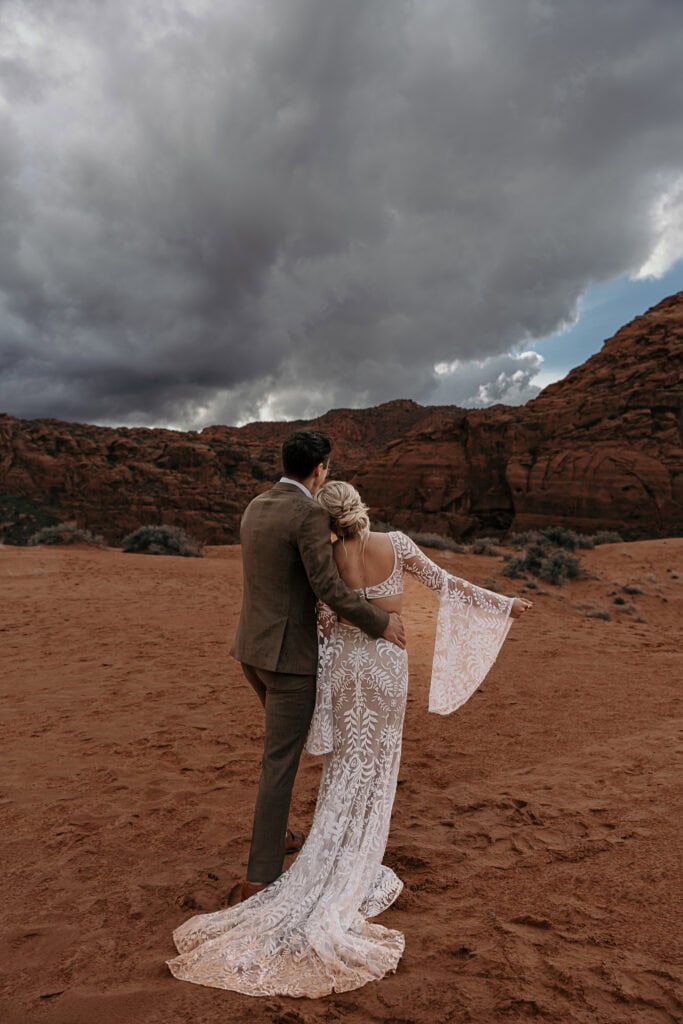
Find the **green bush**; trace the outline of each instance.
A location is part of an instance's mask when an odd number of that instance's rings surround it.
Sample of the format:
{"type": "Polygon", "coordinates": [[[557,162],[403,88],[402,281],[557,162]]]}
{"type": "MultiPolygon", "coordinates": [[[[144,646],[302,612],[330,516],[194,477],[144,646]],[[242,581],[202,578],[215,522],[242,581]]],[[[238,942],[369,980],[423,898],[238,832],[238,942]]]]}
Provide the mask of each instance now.
{"type": "Polygon", "coordinates": [[[179,527],[163,525],[144,525],[125,537],[121,543],[124,553],[145,553],[155,555],[168,555],[190,557],[203,557],[203,545],[187,535],[179,527]]]}
{"type": "Polygon", "coordinates": [[[89,530],[79,528],[74,520],[44,527],[33,534],[28,541],[28,545],[50,545],[83,543],[98,546],[104,546],[105,542],[102,536],[92,534],[89,530]]]}

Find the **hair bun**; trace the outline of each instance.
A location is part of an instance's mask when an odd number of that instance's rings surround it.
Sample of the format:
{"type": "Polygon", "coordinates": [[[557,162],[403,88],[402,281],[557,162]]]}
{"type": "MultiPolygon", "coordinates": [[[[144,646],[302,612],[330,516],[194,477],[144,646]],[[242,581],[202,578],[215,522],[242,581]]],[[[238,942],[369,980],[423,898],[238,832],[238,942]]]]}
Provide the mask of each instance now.
{"type": "Polygon", "coordinates": [[[317,500],[330,516],[334,533],[343,538],[352,538],[358,536],[364,539],[369,532],[370,522],[367,508],[356,489],[348,483],[343,481],[328,481],[318,492],[316,496],[317,500]]]}

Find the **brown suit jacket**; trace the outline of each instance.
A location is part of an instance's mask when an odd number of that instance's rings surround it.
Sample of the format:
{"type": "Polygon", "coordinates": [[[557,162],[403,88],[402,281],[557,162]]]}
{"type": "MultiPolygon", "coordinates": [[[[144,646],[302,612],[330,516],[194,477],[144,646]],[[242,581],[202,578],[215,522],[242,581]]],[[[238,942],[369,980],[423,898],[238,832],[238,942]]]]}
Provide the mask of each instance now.
{"type": "Polygon", "coordinates": [[[328,513],[293,484],[280,483],[251,501],[243,516],[240,533],[244,574],[242,610],[236,636],[230,653],[238,660],[258,668],[291,674],[315,674],[317,664],[316,598],[320,598],[335,611],[374,637],[381,636],[389,621],[388,613],[359,596],[342,581],[333,555],[328,513]]]}

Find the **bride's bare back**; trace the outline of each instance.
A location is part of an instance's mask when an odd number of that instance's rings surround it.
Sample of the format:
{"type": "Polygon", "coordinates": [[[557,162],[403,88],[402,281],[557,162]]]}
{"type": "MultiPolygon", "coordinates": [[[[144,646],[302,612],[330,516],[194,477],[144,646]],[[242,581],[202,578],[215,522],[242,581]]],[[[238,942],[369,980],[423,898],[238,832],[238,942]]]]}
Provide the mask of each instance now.
{"type": "MultiPolygon", "coordinates": [[[[370,532],[363,551],[359,539],[348,539],[343,542],[338,540],[334,546],[334,555],[342,578],[349,587],[356,589],[374,586],[386,580],[393,572],[395,556],[394,548],[388,535],[384,533],[370,532]]],[[[402,594],[388,597],[371,599],[374,603],[388,612],[402,612],[402,594]]]]}

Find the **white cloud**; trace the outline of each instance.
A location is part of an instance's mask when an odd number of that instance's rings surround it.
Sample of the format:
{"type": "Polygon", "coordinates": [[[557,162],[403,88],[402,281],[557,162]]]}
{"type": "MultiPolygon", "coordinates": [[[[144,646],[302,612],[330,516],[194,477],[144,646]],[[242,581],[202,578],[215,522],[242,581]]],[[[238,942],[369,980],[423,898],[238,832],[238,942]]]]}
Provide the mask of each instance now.
{"type": "Polygon", "coordinates": [[[463,407],[482,407],[501,402],[510,405],[520,405],[536,396],[540,390],[536,382],[543,363],[543,357],[535,351],[526,351],[515,355],[506,353],[481,360],[455,361],[450,364],[440,364],[434,368],[438,382],[433,394],[434,404],[454,404],[463,407]]]}
{"type": "Polygon", "coordinates": [[[653,249],[648,258],[635,275],[636,279],[653,278],[661,278],[678,261],[683,258],[683,175],[675,181],[671,187],[658,198],[653,207],[652,218],[656,241],[653,249]]]}

